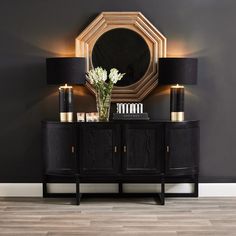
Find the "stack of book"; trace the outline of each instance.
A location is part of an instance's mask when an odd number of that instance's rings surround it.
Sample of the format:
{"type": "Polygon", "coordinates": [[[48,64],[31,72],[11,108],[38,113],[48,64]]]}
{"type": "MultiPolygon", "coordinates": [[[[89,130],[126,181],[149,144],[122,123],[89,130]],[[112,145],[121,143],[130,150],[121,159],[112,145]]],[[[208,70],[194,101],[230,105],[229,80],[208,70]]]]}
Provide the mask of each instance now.
{"type": "Polygon", "coordinates": [[[116,120],[149,120],[148,113],[144,112],[143,111],[143,104],[141,103],[117,103],[117,112],[115,113],[113,113],[113,119],[116,120]]]}

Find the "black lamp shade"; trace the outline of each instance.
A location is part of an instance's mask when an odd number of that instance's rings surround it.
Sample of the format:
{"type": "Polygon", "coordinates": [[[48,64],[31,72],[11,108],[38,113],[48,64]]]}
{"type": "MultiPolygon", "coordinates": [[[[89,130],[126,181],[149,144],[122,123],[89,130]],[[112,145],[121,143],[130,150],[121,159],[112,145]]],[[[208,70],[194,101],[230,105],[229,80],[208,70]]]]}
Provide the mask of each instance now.
{"type": "Polygon", "coordinates": [[[85,74],[86,72],[86,65],[85,58],[73,57],[59,57],[57,58],[47,58],[46,60],[47,72],[47,83],[49,84],[53,84],[57,85],[62,84],[67,84],[71,85],[75,84],[85,84],[86,78],[85,74]]]}
{"type": "Polygon", "coordinates": [[[196,84],[197,82],[197,58],[160,58],[159,61],[159,79],[158,83],[161,85],[172,85],[176,84],[187,85],[196,84]]]}

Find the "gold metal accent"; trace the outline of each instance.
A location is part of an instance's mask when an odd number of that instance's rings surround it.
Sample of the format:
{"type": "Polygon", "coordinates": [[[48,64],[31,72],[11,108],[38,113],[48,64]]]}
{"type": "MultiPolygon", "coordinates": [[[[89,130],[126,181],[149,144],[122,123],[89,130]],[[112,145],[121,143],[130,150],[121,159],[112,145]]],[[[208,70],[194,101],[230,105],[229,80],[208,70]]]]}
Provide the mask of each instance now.
{"type": "Polygon", "coordinates": [[[178,84],[176,85],[172,85],[171,88],[184,88],[184,86],[178,84]]]}
{"type": "Polygon", "coordinates": [[[60,112],[60,121],[63,122],[73,122],[73,112],[60,112]]]}
{"type": "Polygon", "coordinates": [[[170,151],[169,147],[170,146],[166,146],[166,152],[169,153],[169,149],[170,151]]]}
{"type": "MultiPolygon", "coordinates": [[[[137,82],[131,85],[127,86],[114,86],[112,93],[112,102],[134,102],[141,101],[155,88],[158,83],[158,79],[157,62],[160,57],[166,57],[166,39],[155,27],[151,22],[150,23],[141,12],[103,12],[95,18],[87,27],[84,31],[80,33],[76,39],[76,43],[75,47],[76,53],[76,57],[85,57],[87,62],[87,71],[93,68],[92,61],[92,54],[93,48],[96,42],[104,33],[113,29],[122,28],[129,29],[136,32],[144,39],[148,46],[150,53],[150,61],[149,66],[144,76],[137,82]]],[[[86,85],[91,91],[95,93],[94,88],[87,79],[86,85]]],[[[119,43],[125,43],[124,41],[119,43]]]]}
{"type": "Polygon", "coordinates": [[[75,151],[75,149],[73,145],[71,148],[72,153],[76,152],[75,151]]]}
{"type": "Polygon", "coordinates": [[[64,89],[73,89],[73,87],[72,86],[68,86],[66,83],[64,86],[60,86],[59,89],[59,90],[64,89]]]}
{"type": "Polygon", "coordinates": [[[128,152],[127,151],[127,147],[125,145],[124,147],[124,153],[128,152]]]}
{"type": "Polygon", "coordinates": [[[184,121],[184,112],[171,112],[171,121],[175,122],[179,122],[184,121]]]}
{"type": "Polygon", "coordinates": [[[117,146],[114,147],[114,151],[116,154],[117,150],[117,146]]]}

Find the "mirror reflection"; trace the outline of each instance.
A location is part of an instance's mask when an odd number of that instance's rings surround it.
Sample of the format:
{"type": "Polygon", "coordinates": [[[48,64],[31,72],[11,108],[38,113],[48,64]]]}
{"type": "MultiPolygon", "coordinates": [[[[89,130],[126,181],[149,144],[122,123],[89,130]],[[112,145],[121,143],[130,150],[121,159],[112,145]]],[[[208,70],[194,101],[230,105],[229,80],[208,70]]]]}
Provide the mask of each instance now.
{"type": "Polygon", "coordinates": [[[150,60],[150,52],[148,46],[143,38],[139,34],[134,31],[128,29],[122,28],[118,28],[106,32],[97,40],[94,46],[92,53],[92,62],[94,67],[100,66],[109,71],[112,68],[116,68],[122,73],[126,73],[123,79],[117,83],[117,86],[127,86],[132,84],[138,81],[143,77],[147,70],[149,66],[150,60]]]}

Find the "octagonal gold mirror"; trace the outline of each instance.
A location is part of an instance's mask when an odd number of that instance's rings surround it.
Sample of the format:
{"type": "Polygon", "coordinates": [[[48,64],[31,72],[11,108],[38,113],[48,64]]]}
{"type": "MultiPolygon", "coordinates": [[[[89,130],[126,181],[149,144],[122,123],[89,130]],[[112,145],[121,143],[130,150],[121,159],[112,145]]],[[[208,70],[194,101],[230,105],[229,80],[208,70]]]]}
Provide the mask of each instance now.
{"type": "MultiPolygon", "coordinates": [[[[124,78],[113,88],[112,97],[112,102],[135,102],[140,101],[152,91],[158,83],[158,72],[157,68],[158,58],[166,56],[166,38],[139,12],[102,12],[76,39],[76,56],[81,57],[86,57],[87,61],[87,71],[95,67],[100,66],[108,70],[114,67],[118,69],[122,73],[126,73],[124,78]]],[[[87,80],[86,85],[91,91],[95,92],[93,87],[87,80]]]]}

